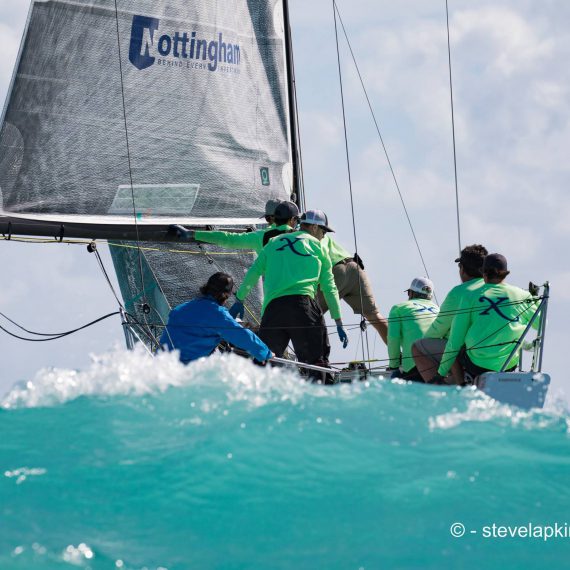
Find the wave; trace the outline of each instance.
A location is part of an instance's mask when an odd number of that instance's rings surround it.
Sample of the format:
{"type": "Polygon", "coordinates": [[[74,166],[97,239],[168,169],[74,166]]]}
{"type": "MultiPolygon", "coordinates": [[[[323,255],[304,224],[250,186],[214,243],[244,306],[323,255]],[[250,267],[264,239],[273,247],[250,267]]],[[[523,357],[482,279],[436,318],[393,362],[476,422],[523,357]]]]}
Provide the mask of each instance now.
{"type": "Polygon", "coordinates": [[[383,406],[398,405],[398,400],[405,399],[407,411],[419,408],[429,413],[424,419],[431,430],[453,429],[464,423],[479,422],[493,422],[536,429],[547,428],[555,424],[563,424],[570,433],[569,407],[563,398],[550,398],[545,410],[524,411],[517,408],[499,403],[472,388],[436,388],[399,380],[387,381],[374,380],[331,387],[307,383],[292,369],[255,366],[248,360],[232,355],[215,355],[184,366],[180,363],[176,353],[161,353],[152,358],[142,349],[131,351],[117,349],[101,355],[92,355],[92,365],[84,371],[58,368],[41,369],[31,380],[15,385],[0,402],[0,408],[7,410],[58,406],[82,397],[144,396],[161,394],[170,389],[189,389],[200,392],[209,402],[203,406],[214,405],[215,400],[245,402],[252,408],[278,402],[289,402],[297,406],[305,398],[339,401],[375,398],[376,392],[383,392],[383,406]]]}

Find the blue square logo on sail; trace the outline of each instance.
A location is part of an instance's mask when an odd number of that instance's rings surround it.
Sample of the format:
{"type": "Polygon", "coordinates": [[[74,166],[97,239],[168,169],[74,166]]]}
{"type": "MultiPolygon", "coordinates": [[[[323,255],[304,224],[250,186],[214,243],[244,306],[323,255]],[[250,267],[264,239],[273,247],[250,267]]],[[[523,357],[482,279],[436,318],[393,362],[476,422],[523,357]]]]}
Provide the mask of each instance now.
{"type": "Polygon", "coordinates": [[[261,179],[262,185],[267,186],[271,185],[270,184],[270,179],[269,168],[267,167],[261,167],[260,170],[261,179]]]}
{"type": "Polygon", "coordinates": [[[129,50],[129,60],[137,69],[142,70],[153,65],[156,58],[150,55],[150,51],[153,46],[154,40],[154,32],[158,30],[159,23],[158,19],[139,15],[135,15],[132,22],[131,35],[129,50]],[[144,51],[143,48],[143,41],[144,43],[144,51]]]}

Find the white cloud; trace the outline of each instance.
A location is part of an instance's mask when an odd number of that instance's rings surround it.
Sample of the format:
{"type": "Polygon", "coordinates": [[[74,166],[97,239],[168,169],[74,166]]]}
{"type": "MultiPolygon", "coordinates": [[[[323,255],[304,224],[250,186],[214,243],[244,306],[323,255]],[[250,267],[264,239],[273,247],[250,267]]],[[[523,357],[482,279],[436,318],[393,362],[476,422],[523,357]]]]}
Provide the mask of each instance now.
{"type": "Polygon", "coordinates": [[[0,96],[2,96],[2,106],[12,76],[13,70],[17,55],[20,39],[19,34],[13,29],[0,21],[0,53],[3,55],[0,58],[0,96]]]}
{"type": "Polygon", "coordinates": [[[473,51],[474,57],[482,56],[481,61],[483,68],[494,70],[508,76],[514,73],[527,71],[537,65],[553,52],[554,44],[553,38],[541,38],[540,33],[524,15],[518,12],[516,7],[497,6],[480,9],[461,10],[454,15],[451,26],[453,31],[452,38],[456,43],[469,42],[476,43],[480,48],[473,51]]]}
{"type": "Polygon", "coordinates": [[[0,0],[0,106],[3,106],[4,99],[12,76],[14,66],[18,53],[20,42],[30,3],[29,0],[0,0]]]}
{"type": "Polygon", "coordinates": [[[568,106],[568,101],[569,89],[568,85],[563,85],[555,81],[544,81],[538,80],[532,87],[532,94],[536,104],[551,109],[556,112],[560,109],[568,106]]]}
{"type": "Polygon", "coordinates": [[[570,270],[565,270],[563,271],[557,271],[552,274],[551,281],[553,289],[553,294],[566,302],[570,302],[570,270]]]}
{"type": "MultiPolygon", "coordinates": [[[[556,207],[555,212],[551,219],[552,219],[552,228],[557,236],[570,240],[570,203],[566,202],[562,202],[556,207]]],[[[570,193],[570,188],[568,190],[570,193]]]]}
{"type": "Polygon", "coordinates": [[[301,119],[303,126],[305,136],[304,138],[311,144],[322,146],[332,146],[336,145],[341,141],[342,133],[342,124],[338,117],[333,117],[325,113],[316,111],[318,112],[301,113],[301,119]]]}
{"type": "Polygon", "coordinates": [[[490,221],[467,214],[464,218],[465,242],[472,242],[478,239],[491,251],[497,251],[503,253],[508,259],[511,266],[528,264],[528,259],[536,255],[540,250],[542,243],[540,239],[540,234],[535,232],[535,228],[530,224],[520,224],[517,219],[510,222],[505,220],[499,221],[490,221]]]}

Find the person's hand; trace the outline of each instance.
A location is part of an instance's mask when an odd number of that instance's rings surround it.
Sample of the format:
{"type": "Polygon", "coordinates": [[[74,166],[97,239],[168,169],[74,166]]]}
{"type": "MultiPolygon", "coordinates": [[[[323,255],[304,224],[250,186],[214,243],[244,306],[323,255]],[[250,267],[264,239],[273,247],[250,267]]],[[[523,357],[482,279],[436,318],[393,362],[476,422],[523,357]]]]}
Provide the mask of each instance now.
{"type": "Polygon", "coordinates": [[[254,358],[253,363],[264,368],[268,363],[274,356],[274,354],[269,350],[268,350],[264,360],[258,360],[254,358]]]}
{"type": "Polygon", "coordinates": [[[337,326],[337,330],[340,342],[341,340],[344,349],[345,348],[346,348],[348,344],[349,340],[347,335],[346,332],[341,324],[340,324],[338,325],[337,326]]]}
{"type": "Polygon", "coordinates": [[[268,350],[268,354],[266,360],[263,361],[263,366],[266,366],[271,360],[274,356],[275,356],[273,352],[269,351],[268,350]]]}
{"type": "Polygon", "coordinates": [[[191,242],[195,240],[194,235],[195,234],[194,230],[189,230],[180,225],[170,225],[168,229],[167,236],[174,237],[181,241],[191,242]]]}
{"type": "Polygon", "coordinates": [[[230,315],[235,319],[239,318],[243,319],[245,313],[245,309],[243,301],[237,300],[236,301],[229,310],[230,315]]]}

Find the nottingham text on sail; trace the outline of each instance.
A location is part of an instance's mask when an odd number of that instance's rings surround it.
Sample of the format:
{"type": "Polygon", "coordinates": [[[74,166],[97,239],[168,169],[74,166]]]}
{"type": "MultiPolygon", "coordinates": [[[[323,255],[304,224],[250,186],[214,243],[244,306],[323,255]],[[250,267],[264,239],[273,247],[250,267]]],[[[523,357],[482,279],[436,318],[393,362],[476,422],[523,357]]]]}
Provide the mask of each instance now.
{"type": "Polygon", "coordinates": [[[140,70],[150,67],[156,62],[158,56],[169,59],[168,65],[182,66],[184,60],[201,60],[207,62],[203,64],[186,62],[188,67],[208,69],[210,71],[216,71],[219,64],[224,63],[229,68],[224,70],[229,71],[236,70],[241,61],[240,44],[225,43],[221,31],[216,39],[210,40],[198,38],[196,32],[179,32],[158,34],[160,23],[160,19],[138,15],[134,15],[132,23],[129,53],[129,59],[134,66],[140,70]]]}

